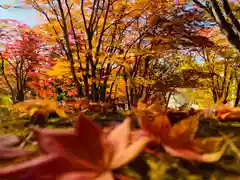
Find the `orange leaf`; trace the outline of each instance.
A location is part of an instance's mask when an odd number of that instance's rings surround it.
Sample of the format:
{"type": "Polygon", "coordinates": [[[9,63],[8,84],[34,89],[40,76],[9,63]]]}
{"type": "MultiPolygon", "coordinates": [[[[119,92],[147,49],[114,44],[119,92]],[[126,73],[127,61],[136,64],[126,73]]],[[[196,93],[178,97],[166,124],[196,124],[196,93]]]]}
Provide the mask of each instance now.
{"type": "Polygon", "coordinates": [[[198,128],[198,122],[199,122],[196,118],[190,117],[190,118],[183,120],[182,120],[178,123],[173,126],[169,135],[171,139],[179,139],[179,142],[187,142],[193,140],[196,132],[198,128]]]}

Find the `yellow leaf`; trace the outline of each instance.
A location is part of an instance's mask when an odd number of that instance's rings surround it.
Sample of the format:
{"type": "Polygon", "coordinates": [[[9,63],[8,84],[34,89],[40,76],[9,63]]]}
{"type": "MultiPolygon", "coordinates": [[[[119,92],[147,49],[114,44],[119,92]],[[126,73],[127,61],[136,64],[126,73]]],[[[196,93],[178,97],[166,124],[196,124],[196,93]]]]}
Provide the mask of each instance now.
{"type": "Polygon", "coordinates": [[[38,108],[34,107],[35,108],[31,108],[29,113],[28,113],[31,117],[36,111],[40,110],[38,108]]]}
{"type": "Polygon", "coordinates": [[[223,155],[225,151],[228,146],[228,145],[226,142],[218,152],[210,153],[203,154],[202,156],[205,161],[203,162],[209,162],[209,163],[218,161],[223,155]]]}
{"type": "Polygon", "coordinates": [[[67,118],[68,116],[63,109],[60,109],[58,108],[57,107],[56,112],[60,117],[67,118]]]}

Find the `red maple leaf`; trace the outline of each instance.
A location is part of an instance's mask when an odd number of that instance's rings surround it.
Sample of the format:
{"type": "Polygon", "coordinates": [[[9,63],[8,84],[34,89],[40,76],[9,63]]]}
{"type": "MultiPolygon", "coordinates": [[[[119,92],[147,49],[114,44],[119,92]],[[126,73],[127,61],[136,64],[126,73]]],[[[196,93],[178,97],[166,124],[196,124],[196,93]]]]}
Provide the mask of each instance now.
{"type": "Polygon", "coordinates": [[[19,143],[20,141],[20,139],[16,136],[5,135],[1,135],[0,138],[0,159],[10,159],[24,156],[30,154],[30,152],[28,152],[22,149],[15,148],[13,147],[14,145],[19,143]]]}
{"type": "Polygon", "coordinates": [[[129,138],[131,130],[130,129],[130,119],[127,119],[108,134],[103,133],[102,129],[95,124],[93,120],[81,113],[76,122],[75,130],[63,130],[41,129],[39,128],[35,129],[37,140],[42,151],[45,154],[35,159],[10,167],[0,170],[0,179],[5,178],[9,180],[21,179],[42,180],[53,180],[57,179],[64,180],[71,180],[78,179],[87,180],[91,179],[98,180],[113,180],[112,169],[116,169],[130,161],[138,155],[149,141],[149,137],[143,137],[132,143],[130,143],[129,138]]]}

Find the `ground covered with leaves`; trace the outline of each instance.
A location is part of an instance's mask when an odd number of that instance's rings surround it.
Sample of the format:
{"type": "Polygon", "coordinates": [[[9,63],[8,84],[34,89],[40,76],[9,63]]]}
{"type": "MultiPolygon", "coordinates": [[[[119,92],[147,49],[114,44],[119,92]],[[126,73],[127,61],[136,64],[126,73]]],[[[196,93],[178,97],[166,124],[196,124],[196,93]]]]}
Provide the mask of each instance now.
{"type": "Polygon", "coordinates": [[[0,145],[0,159],[1,164],[0,179],[47,179],[129,179],[149,179],[153,180],[164,179],[191,179],[195,180],[208,179],[240,179],[240,153],[239,149],[240,145],[240,124],[238,120],[239,109],[235,108],[223,107],[207,110],[192,112],[188,117],[183,119],[179,118],[180,110],[170,110],[166,114],[158,104],[149,105],[139,102],[137,107],[130,112],[114,113],[109,112],[101,113],[85,111],[74,115],[60,113],[61,116],[49,118],[43,128],[33,124],[29,124],[29,115],[15,112],[6,108],[1,108],[1,114],[5,114],[1,121],[0,130],[2,139],[0,145]],[[71,165],[72,169],[66,166],[66,164],[71,165]]]}

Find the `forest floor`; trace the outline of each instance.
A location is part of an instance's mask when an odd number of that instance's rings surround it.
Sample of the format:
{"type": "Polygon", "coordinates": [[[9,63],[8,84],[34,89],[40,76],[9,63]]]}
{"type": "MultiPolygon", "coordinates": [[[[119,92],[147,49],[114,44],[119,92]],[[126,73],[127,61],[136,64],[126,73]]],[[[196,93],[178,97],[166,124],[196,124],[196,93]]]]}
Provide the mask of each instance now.
{"type": "MultiPolygon", "coordinates": [[[[212,180],[240,180],[240,158],[235,155],[231,150],[227,150],[222,158],[217,163],[200,163],[187,161],[180,158],[174,157],[165,152],[160,146],[160,152],[157,156],[145,151],[135,160],[130,164],[118,170],[122,173],[135,179],[143,180],[147,179],[154,180],[203,180],[207,179],[212,180]]],[[[236,137],[240,137],[240,122],[236,121],[231,121],[225,122],[213,120],[201,120],[199,126],[196,137],[213,137],[231,133],[236,137]]],[[[20,136],[24,140],[28,135],[31,129],[25,124],[30,120],[26,117],[14,118],[9,114],[10,118],[2,117],[0,125],[0,134],[8,134],[20,136]]],[[[92,114],[92,117],[99,118],[95,121],[102,125],[107,124],[110,122],[119,122],[124,119],[124,115],[119,114],[111,115],[106,115],[92,114]]],[[[74,118],[65,120],[63,119],[55,118],[48,121],[46,127],[51,128],[71,128],[74,122],[74,118]]],[[[0,160],[0,166],[6,166],[10,164],[14,164],[26,160],[24,159],[20,159],[16,160],[0,160]]],[[[26,148],[31,149],[36,148],[35,144],[29,141],[26,148]]],[[[36,152],[34,156],[38,155],[37,150],[36,152]]],[[[240,146],[240,140],[238,140],[239,144],[240,146]]]]}

